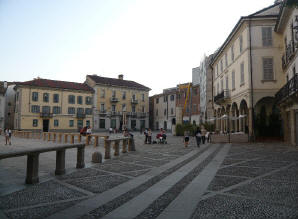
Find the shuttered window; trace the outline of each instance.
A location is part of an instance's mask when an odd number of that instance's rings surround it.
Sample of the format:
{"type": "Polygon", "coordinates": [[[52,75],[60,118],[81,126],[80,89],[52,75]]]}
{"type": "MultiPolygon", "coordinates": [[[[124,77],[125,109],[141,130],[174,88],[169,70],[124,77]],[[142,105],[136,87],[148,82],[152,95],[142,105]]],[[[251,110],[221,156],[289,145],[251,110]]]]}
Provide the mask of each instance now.
{"type": "Polygon", "coordinates": [[[262,40],[263,46],[272,46],[272,28],[270,27],[262,27],[262,40]]]}
{"type": "Polygon", "coordinates": [[[230,89],[229,88],[229,85],[228,76],[226,76],[226,90],[230,89]]]}
{"type": "Polygon", "coordinates": [[[225,67],[228,67],[228,57],[226,52],[225,57],[225,67]]]}
{"type": "Polygon", "coordinates": [[[240,78],[240,83],[241,85],[244,84],[244,62],[242,62],[240,66],[240,71],[241,73],[240,78]]]}
{"type": "Polygon", "coordinates": [[[273,58],[263,58],[263,79],[266,80],[272,80],[274,79],[273,75],[274,77],[273,72],[273,58]]]}
{"type": "Polygon", "coordinates": [[[231,50],[231,60],[234,61],[234,45],[232,45],[231,50]]]}
{"type": "Polygon", "coordinates": [[[240,54],[243,50],[243,39],[242,35],[240,35],[239,40],[239,46],[240,54]]]}
{"type": "Polygon", "coordinates": [[[220,63],[220,68],[222,74],[223,71],[223,60],[221,58],[220,63]]]}

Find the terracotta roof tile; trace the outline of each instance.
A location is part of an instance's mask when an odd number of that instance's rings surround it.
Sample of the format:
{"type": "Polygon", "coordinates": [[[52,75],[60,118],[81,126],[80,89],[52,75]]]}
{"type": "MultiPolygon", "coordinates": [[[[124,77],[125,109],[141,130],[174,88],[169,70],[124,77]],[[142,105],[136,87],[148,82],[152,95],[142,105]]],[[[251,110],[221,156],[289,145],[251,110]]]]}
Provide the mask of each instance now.
{"type": "Polygon", "coordinates": [[[91,78],[95,83],[100,84],[114,86],[124,87],[128,87],[136,89],[144,90],[148,91],[152,89],[133,81],[125,80],[120,79],[112,78],[103,77],[95,75],[87,75],[87,77],[91,78]]]}
{"type": "Polygon", "coordinates": [[[87,85],[88,84],[82,83],[70,82],[53,80],[43,79],[38,78],[30,81],[22,82],[17,83],[17,85],[29,86],[40,87],[45,87],[62,89],[77,90],[79,90],[93,92],[93,89],[87,85]]]}

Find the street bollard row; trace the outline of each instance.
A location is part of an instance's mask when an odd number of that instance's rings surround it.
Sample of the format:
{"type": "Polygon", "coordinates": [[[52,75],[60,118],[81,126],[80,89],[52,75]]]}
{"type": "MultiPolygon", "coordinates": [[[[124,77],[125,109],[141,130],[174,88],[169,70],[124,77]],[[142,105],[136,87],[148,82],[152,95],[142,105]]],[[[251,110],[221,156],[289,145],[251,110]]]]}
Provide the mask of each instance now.
{"type": "Polygon", "coordinates": [[[104,158],[106,159],[110,159],[111,157],[111,147],[113,143],[114,155],[115,156],[119,156],[120,152],[120,142],[122,142],[122,153],[127,153],[127,149],[129,151],[135,151],[135,148],[134,139],[129,137],[122,137],[124,138],[110,139],[105,139],[104,144],[105,150],[105,154],[104,158]]]}

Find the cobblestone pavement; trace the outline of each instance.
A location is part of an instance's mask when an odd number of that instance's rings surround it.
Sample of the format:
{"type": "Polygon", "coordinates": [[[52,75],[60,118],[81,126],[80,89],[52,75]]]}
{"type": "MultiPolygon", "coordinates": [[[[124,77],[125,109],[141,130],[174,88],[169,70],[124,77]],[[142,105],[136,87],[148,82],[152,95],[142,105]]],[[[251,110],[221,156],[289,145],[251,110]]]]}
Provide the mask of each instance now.
{"type": "MultiPolygon", "coordinates": [[[[74,168],[76,163],[76,150],[71,149],[66,151],[66,163],[67,173],[62,176],[54,176],[55,162],[55,152],[40,154],[40,183],[35,185],[24,185],[26,157],[22,157],[0,160],[0,218],[119,218],[268,218],[298,218],[298,149],[286,146],[280,143],[232,144],[206,144],[197,149],[194,139],[191,139],[189,147],[184,149],[181,137],[169,136],[165,145],[160,144],[144,145],[143,136],[138,133],[134,133],[137,151],[124,154],[105,161],[101,164],[91,164],[91,156],[94,151],[103,151],[103,143],[101,139],[99,147],[87,146],[85,156],[86,168],[77,170],[74,168]]],[[[13,139],[13,146],[6,146],[1,143],[5,140],[0,136],[0,151],[18,149],[18,147],[41,147],[54,143],[35,140],[13,139]]]]}

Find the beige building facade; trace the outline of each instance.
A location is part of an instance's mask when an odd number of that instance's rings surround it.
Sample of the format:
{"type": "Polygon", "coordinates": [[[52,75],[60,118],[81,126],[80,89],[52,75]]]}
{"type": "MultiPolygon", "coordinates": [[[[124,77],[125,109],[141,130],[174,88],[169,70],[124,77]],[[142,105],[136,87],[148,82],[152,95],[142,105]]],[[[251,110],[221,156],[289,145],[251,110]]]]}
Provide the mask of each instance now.
{"type": "MultiPolygon", "coordinates": [[[[214,56],[211,62],[213,72],[214,117],[215,117],[217,131],[222,132],[246,132],[252,138],[260,134],[256,127],[259,121],[261,111],[265,113],[269,118],[275,110],[274,107],[274,96],[285,80],[282,72],[280,54],[281,54],[282,40],[281,36],[274,32],[274,28],[279,12],[279,4],[275,4],[248,16],[240,18],[238,22],[224,43],[214,56]]],[[[268,118],[266,123],[270,122],[268,118]]]]}
{"type": "Polygon", "coordinates": [[[86,83],[94,89],[93,110],[94,129],[100,131],[107,130],[110,128],[121,130],[125,127],[132,130],[137,130],[144,129],[149,127],[149,94],[150,88],[133,81],[124,80],[123,75],[119,75],[118,78],[112,78],[102,77],[95,75],[86,75],[86,83]]]}
{"type": "Polygon", "coordinates": [[[282,69],[283,83],[281,88],[276,94],[276,100],[280,108],[283,121],[284,140],[289,143],[296,146],[298,145],[298,101],[297,97],[298,89],[298,78],[296,69],[298,65],[298,9],[287,6],[287,1],[284,1],[280,11],[280,15],[276,24],[275,29],[276,33],[280,35],[282,42],[282,54],[281,58],[282,62],[282,69]]]}
{"type": "Polygon", "coordinates": [[[70,82],[50,80],[37,78],[31,81],[23,82],[19,83],[15,86],[16,96],[14,123],[14,128],[20,130],[45,131],[43,132],[52,131],[76,132],[85,126],[93,126],[92,121],[92,103],[93,89],[86,84],[70,82]]]}

